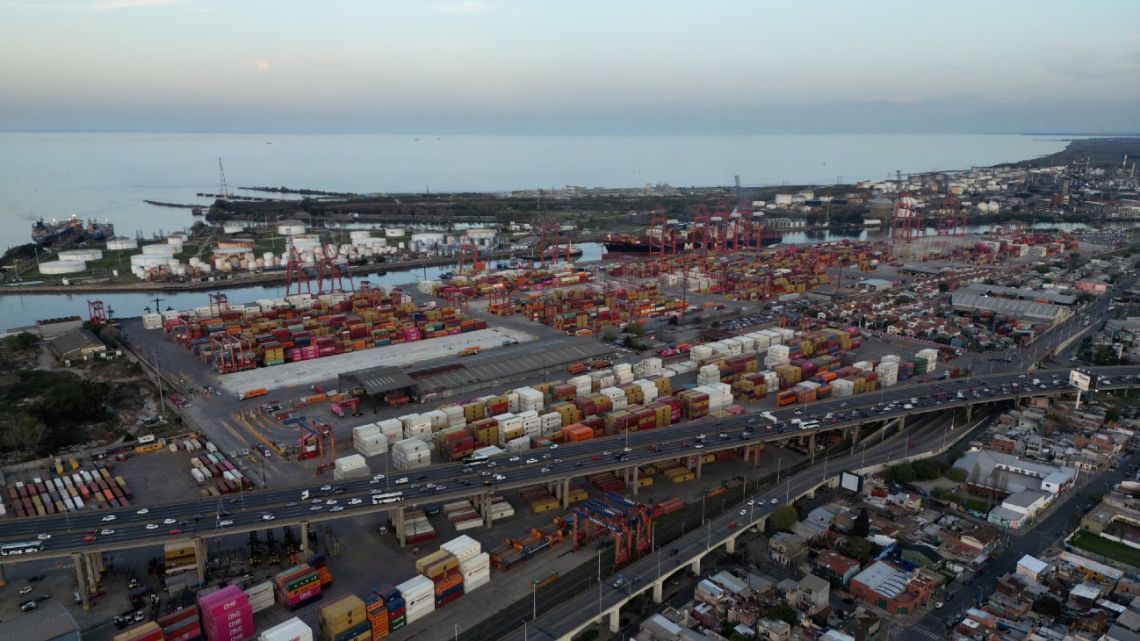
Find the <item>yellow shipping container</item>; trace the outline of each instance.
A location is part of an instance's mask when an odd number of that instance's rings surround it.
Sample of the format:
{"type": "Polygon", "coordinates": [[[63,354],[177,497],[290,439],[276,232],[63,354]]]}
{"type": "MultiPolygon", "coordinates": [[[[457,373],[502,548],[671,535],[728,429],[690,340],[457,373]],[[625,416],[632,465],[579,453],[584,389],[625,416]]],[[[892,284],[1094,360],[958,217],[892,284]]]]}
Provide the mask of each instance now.
{"type": "Polygon", "coordinates": [[[652,477],[638,477],[638,487],[642,488],[652,486],[654,481],[652,477]]]}

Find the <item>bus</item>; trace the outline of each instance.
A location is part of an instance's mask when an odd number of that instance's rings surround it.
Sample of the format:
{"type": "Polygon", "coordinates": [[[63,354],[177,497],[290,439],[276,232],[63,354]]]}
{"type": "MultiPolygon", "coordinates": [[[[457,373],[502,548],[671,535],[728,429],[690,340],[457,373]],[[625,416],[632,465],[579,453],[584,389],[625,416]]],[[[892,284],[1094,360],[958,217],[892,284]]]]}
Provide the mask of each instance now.
{"type": "Polygon", "coordinates": [[[156,441],[156,437],[152,434],[148,434],[137,437],[137,445],[144,445],[153,443],[156,441]]]}
{"type": "Polygon", "coordinates": [[[403,491],[397,491],[388,493],[378,494],[372,496],[372,504],[377,505],[397,502],[403,499],[403,491]]]}
{"type": "Polygon", "coordinates": [[[468,456],[463,459],[463,464],[469,466],[480,465],[488,463],[488,457],[484,455],[480,454],[474,454],[469,456],[468,456]]]}
{"type": "Polygon", "coordinates": [[[774,425],[778,423],[777,418],[769,411],[765,411],[760,414],[763,418],[769,421],[774,425]]]}
{"type": "Polygon", "coordinates": [[[10,543],[0,546],[0,556],[11,556],[41,552],[43,549],[43,541],[31,541],[27,542],[10,543]]]}

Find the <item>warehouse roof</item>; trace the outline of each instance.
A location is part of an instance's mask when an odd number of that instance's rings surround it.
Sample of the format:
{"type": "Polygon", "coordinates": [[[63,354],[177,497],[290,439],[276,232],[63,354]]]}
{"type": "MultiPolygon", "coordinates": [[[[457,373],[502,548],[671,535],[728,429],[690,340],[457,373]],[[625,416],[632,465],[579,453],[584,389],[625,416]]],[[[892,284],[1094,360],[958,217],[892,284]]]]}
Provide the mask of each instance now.
{"type": "Polygon", "coordinates": [[[1057,305],[1031,302],[1004,298],[988,297],[966,292],[955,292],[952,296],[952,304],[956,309],[971,310],[984,309],[1007,315],[1034,320],[1054,321],[1064,309],[1057,305]]]}
{"type": "Polygon", "coordinates": [[[1035,290],[983,284],[975,284],[961,290],[967,293],[978,294],[984,294],[988,293],[1009,298],[1034,301],[1047,301],[1053,304],[1069,306],[1076,302],[1076,296],[1056,292],[1048,290],[1035,290]]]}
{"type": "Polygon", "coordinates": [[[74,633],[78,636],[78,625],[70,613],[58,601],[10,620],[0,627],[0,641],[50,641],[74,633]]]}
{"type": "Polygon", "coordinates": [[[339,378],[343,381],[353,381],[364,389],[367,395],[378,395],[390,391],[415,387],[417,383],[399,367],[389,366],[379,366],[375,367],[341,374],[339,378]]]}
{"type": "Polygon", "coordinates": [[[532,372],[536,373],[562,367],[569,363],[602,357],[614,352],[613,348],[603,343],[590,341],[570,343],[565,346],[553,349],[512,348],[520,355],[506,358],[499,352],[485,353],[465,358],[463,366],[416,376],[422,391],[426,393],[441,390],[459,390],[473,384],[484,386],[499,381],[509,381],[522,374],[532,372]]]}
{"type": "Polygon", "coordinates": [[[852,579],[859,582],[875,592],[890,599],[897,597],[905,591],[909,577],[909,575],[882,561],[878,561],[852,579]]]}

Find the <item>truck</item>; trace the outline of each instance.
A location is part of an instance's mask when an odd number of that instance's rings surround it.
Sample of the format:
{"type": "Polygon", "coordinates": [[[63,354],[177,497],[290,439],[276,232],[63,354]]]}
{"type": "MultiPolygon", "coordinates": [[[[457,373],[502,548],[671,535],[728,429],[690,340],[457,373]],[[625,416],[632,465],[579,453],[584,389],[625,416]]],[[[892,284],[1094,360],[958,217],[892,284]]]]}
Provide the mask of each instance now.
{"type": "Polygon", "coordinates": [[[469,356],[477,354],[481,351],[481,347],[477,345],[473,346],[469,346],[462,349],[458,354],[460,357],[469,356]]]}
{"type": "Polygon", "coordinates": [[[248,399],[266,395],[268,391],[266,388],[256,388],[240,392],[237,396],[238,400],[246,400],[248,399]]]}

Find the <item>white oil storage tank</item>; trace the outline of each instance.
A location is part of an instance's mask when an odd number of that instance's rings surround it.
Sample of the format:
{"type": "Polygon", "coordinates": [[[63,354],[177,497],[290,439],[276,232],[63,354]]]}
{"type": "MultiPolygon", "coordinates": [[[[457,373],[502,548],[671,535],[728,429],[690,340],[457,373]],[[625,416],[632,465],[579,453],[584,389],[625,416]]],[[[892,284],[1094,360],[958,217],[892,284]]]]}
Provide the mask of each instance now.
{"type": "Polygon", "coordinates": [[[61,260],[76,260],[81,261],[98,260],[103,257],[102,250],[93,248],[89,249],[77,249],[60,251],[57,257],[61,260]]]}
{"type": "Polygon", "coordinates": [[[137,240],[130,238],[112,238],[107,241],[106,246],[107,249],[113,251],[130,250],[137,249],[138,245],[137,240]]]}
{"type": "Polygon", "coordinates": [[[298,220],[291,220],[280,221],[277,225],[277,233],[280,235],[298,235],[306,233],[307,228],[305,224],[298,220]]]}
{"type": "Polygon", "coordinates": [[[179,251],[175,246],[163,243],[157,243],[155,244],[144,245],[142,248],[142,253],[148,255],[157,255],[170,257],[179,251]]]}
{"type": "Polygon", "coordinates": [[[40,263],[39,270],[42,275],[51,275],[74,274],[81,273],[86,270],[86,262],[81,260],[57,260],[40,263]]]}
{"type": "Polygon", "coordinates": [[[241,233],[245,230],[245,226],[243,224],[234,222],[228,222],[223,225],[223,233],[229,235],[241,233]]]}

